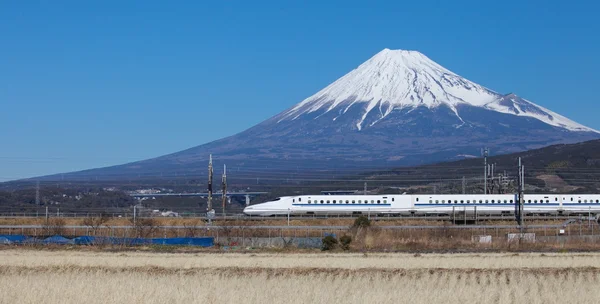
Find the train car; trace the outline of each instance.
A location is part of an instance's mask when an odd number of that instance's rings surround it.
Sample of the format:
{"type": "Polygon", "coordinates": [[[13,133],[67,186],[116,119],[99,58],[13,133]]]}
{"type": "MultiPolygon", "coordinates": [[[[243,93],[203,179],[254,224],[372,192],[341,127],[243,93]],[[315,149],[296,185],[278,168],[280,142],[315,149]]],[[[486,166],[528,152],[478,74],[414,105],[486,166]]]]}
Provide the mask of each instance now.
{"type": "MultiPolygon", "coordinates": [[[[401,215],[426,215],[430,214],[447,215],[457,212],[474,213],[483,215],[514,214],[515,208],[516,195],[508,194],[447,194],[419,194],[417,195],[307,195],[280,197],[275,200],[249,206],[244,209],[244,214],[252,216],[299,215],[344,215],[363,214],[376,215],[380,214],[401,215]]],[[[529,214],[600,214],[600,195],[596,194],[584,195],[556,194],[524,194],[524,213],[529,214]]]]}

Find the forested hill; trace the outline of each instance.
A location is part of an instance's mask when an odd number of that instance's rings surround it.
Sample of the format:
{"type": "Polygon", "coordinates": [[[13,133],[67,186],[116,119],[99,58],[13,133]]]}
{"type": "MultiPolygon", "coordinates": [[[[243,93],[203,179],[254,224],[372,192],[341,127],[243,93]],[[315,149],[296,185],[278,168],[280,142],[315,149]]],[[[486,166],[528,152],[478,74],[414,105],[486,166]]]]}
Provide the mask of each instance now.
{"type": "MultiPolygon", "coordinates": [[[[600,190],[600,139],[573,144],[559,144],[523,152],[488,157],[487,163],[495,165],[494,176],[505,174],[514,179],[517,174],[519,156],[525,168],[526,176],[526,183],[530,191],[554,191],[591,193],[600,190]]],[[[459,185],[454,187],[462,188],[462,179],[463,175],[469,188],[483,188],[484,162],[483,158],[472,158],[458,161],[441,163],[415,167],[396,168],[386,171],[366,174],[371,180],[388,180],[413,185],[437,182],[441,185],[450,184],[459,185]]],[[[477,192],[472,189],[470,191],[477,192]]]]}

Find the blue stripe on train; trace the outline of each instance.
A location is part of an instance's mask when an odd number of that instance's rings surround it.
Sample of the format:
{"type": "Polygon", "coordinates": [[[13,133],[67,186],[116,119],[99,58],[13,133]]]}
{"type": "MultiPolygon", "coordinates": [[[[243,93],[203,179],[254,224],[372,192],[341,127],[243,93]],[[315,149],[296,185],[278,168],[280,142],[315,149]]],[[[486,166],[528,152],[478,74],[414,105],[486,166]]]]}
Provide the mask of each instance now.
{"type": "Polygon", "coordinates": [[[347,206],[345,207],[352,206],[365,206],[372,207],[391,206],[391,204],[291,204],[294,206],[347,206]]]}
{"type": "MultiPolygon", "coordinates": [[[[488,207],[501,206],[513,206],[516,204],[512,203],[512,204],[508,203],[504,204],[504,203],[487,204],[481,203],[483,204],[475,204],[471,203],[467,204],[437,204],[433,203],[431,204],[415,204],[415,206],[429,206],[433,207],[438,206],[484,206],[488,207]]],[[[563,203],[562,206],[596,206],[600,208],[600,203],[563,203]]],[[[559,203],[526,203],[523,205],[528,206],[559,206],[559,203]]]]}

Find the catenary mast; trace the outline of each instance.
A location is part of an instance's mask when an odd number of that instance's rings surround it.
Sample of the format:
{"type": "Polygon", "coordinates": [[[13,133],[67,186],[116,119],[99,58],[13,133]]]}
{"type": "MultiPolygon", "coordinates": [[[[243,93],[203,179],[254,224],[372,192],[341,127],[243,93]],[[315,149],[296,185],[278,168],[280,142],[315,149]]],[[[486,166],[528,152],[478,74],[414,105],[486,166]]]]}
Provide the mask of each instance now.
{"type": "Polygon", "coordinates": [[[213,182],[213,170],[212,157],[212,153],[209,158],[208,173],[208,200],[207,211],[209,212],[213,209],[212,206],[212,194],[213,190],[212,186],[213,182]]]}
{"type": "Polygon", "coordinates": [[[226,165],[224,165],[224,169],[222,179],[222,203],[223,217],[225,217],[225,210],[227,198],[227,189],[226,170],[226,165]]]}

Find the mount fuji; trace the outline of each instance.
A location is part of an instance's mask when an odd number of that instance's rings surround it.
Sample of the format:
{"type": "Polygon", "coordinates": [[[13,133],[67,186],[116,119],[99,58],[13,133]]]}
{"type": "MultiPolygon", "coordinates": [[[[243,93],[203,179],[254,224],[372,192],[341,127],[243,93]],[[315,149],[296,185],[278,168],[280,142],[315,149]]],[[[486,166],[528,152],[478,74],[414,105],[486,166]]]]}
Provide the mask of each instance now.
{"type": "Polygon", "coordinates": [[[252,170],[284,169],[288,168],[311,170],[346,167],[369,168],[420,164],[479,156],[482,147],[489,147],[494,154],[511,153],[559,143],[571,143],[600,138],[600,132],[580,124],[514,94],[501,94],[466,79],[443,67],[417,51],[393,50],[385,49],[320,91],[281,113],[238,134],[176,153],[148,160],[112,167],[77,172],[72,176],[132,176],[143,174],[184,174],[204,171],[209,154],[213,154],[231,167],[252,170]]]}

